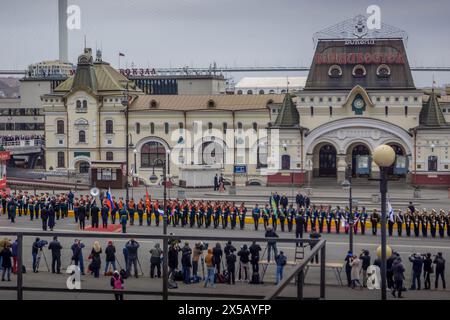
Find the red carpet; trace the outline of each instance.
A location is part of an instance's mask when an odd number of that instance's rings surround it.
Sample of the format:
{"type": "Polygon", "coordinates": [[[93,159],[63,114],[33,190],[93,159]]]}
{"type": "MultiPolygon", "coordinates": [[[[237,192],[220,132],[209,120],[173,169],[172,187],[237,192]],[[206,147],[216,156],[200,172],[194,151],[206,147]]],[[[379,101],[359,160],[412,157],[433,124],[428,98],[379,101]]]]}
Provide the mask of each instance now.
{"type": "Polygon", "coordinates": [[[121,226],[116,224],[109,224],[106,229],[101,226],[98,227],[100,228],[94,228],[91,226],[86,226],[84,230],[85,231],[104,232],[121,232],[121,226]]]}

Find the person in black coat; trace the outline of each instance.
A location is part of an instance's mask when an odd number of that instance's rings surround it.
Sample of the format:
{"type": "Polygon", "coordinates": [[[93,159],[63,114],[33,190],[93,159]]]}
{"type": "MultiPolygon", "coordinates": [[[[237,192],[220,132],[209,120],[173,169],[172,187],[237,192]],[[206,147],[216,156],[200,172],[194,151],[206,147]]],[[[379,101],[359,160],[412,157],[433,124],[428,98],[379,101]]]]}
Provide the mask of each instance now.
{"type": "Polygon", "coordinates": [[[412,281],[411,285],[410,290],[415,290],[416,288],[416,280],[417,282],[417,289],[420,290],[421,288],[421,276],[423,264],[423,260],[421,255],[419,253],[415,253],[409,257],[409,260],[412,264],[412,281]]]}
{"type": "Polygon", "coordinates": [[[52,273],[55,273],[60,274],[61,262],[61,253],[62,247],[56,236],[54,236],[53,239],[54,240],[50,242],[48,249],[51,250],[52,256],[52,264],[51,262],[52,269],[52,273]]]}
{"type": "Polygon", "coordinates": [[[233,251],[231,251],[226,257],[227,269],[229,277],[228,278],[228,284],[235,284],[235,265],[237,258],[233,251]]]}
{"type": "Polygon", "coordinates": [[[288,201],[289,202],[287,197],[288,196],[284,195],[280,198],[280,205],[286,210],[288,205],[288,201]]]}
{"type": "Polygon", "coordinates": [[[106,229],[108,224],[108,220],[109,208],[106,204],[104,204],[101,210],[102,223],[102,227],[106,229]]]}
{"type": "Polygon", "coordinates": [[[5,281],[5,273],[7,276],[7,280],[11,282],[11,279],[12,261],[11,263],[12,254],[11,250],[9,246],[5,247],[4,247],[0,254],[2,258],[2,263],[1,265],[3,269],[2,274],[2,281],[5,281]]]}
{"type": "Polygon", "coordinates": [[[221,258],[222,260],[223,253],[220,243],[216,243],[216,245],[213,249],[213,263],[216,269],[218,274],[220,274],[221,258]]]}
{"type": "Polygon", "coordinates": [[[116,255],[116,249],[112,241],[109,241],[107,246],[105,250],[106,259],[105,266],[105,272],[104,270],[105,275],[107,274],[109,266],[111,265],[113,269],[113,271],[116,270],[116,258],[115,253],[116,255]]]}
{"type": "Polygon", "coordinates": [[[427,253],[423,261],[424,281],[424,289],[427,290],[431,289],[431,282],[430,275],[433,271],[433,267],[432,264],[433,262],[431,258],[431,253],[427,253]]]}
{"type": "Polygon", "coordinates": [[[191,272],[192,264],[191,260],[192,250],[190,247],[188,242],[186,242],[184,246],[181,250],[182,254],[181,260],[183,275],[184,283],[186,284],[190,284],[190,276],[191,272]]]}
{"type": "Polygon", "coordinates": [[[301,207],[300,208],[304,206],[304,196],[300,193],[299,192],[296,196],[296,201],[297,207],[301,207]]]}
{"type": "Polygon", "coordinates": [[[252,245],[249,247],[250,255],[251,253],[251,258],[250,262],[252,266],[252,272],[255,273],[259,273],[259,264],[261,247],[255,242],[257,241],[253,241],[252,245]]]}
{"type": "Polygon", "coordinates": [[[55,221],[56,215],[55,210],[53,205],[49,205],[47,211],[48,209],[48,227],[49,227],[52,232],[55,225],[55,221]]]}
{"type": "Polygon", "coordinates": [[[276,247],[276,242],[275,238],[277,238],[279,237],[276,233],[271,226],[269,226],[265,234],[265,238],[272,238],[272,240],[268,240],[267,245],[268,258],[268,262],[270,262],[271,255],[271,251],[273,251],[274,255],[273,257],[275,258],[278,254],[277,245],[276,247]]]}
{"type": "Polygon", "coordinates": [[[363,287],[367,287],[367,270],[370,265],[370,261],[371,259],[368,250],[362,250],[362,253],[361,253],[359,258],[362,263],[363,281],[363,287]]]}
{"type": "Polygon", "coordinates": [[[43,231],[45,231],[47,230],[48,220],[49,215],[48,210],[45,206],[43,209],[42,207],[41,213],[42,227],[43,231]]]}
{"type": "Polygon", "coordinates": [[[178,245],[174,244],[169,247],[168,256],[169,277],[169,278],[173,280],[174,278],[174,273],[177,269],[178,265],[178,255],[179,249],[178,245]]]}
{"type": "Polygon", "coordinates": [[[83,230],[85,229],[86,211],[86,208],[82,202],[78,208],[78,217],[80,229],[83,230]]]}
{"type": "Polygon", "coordinates": [[[95,204],[94,203],[91,207],[91,224],[92,228],[98,228],[99,226],[99,211],[100,211],[97,205],[95,204]]]}

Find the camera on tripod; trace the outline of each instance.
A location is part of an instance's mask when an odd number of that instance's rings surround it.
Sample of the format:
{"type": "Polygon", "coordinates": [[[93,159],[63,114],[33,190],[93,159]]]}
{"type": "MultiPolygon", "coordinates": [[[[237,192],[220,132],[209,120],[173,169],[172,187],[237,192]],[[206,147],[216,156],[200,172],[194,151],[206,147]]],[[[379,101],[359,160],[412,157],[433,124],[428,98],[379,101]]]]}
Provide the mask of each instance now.
{"type": "Polygon", "coordinates": [[[40,241],[36,242],[36,247],[39,249],[41,249],[45,247],[48,243],[48,241],[44,240],[38,240],[40,241]]]}

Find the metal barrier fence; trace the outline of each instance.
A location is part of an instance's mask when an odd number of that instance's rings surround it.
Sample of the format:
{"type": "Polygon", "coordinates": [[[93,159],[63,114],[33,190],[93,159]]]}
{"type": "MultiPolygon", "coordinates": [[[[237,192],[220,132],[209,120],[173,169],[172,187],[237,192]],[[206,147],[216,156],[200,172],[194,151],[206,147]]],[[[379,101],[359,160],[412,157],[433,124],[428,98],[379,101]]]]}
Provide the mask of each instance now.
{"type": "Polygon", "coordinates": [[[303,290],[305,273],[305,269],[309,262],[311,262],[320,250],[320,299],[325,299],[325,270],[326,250],[325,252],[326,245],[326,241],[323,239],[314,245],[311,251],[303,260],[300,264],[296,265],[292,271],[281,281],[279,285],[267,294],[264,298],[266,300],[276,299],[286,286],[296,277],[297,291],[297,299],[303,299],[303,290]]]}
{"type": "MultiPolygon", "coordinates": [[[[265,243],[274,239],[277,243],[289,243],[296,244],[300,242],[309,244],[314,246],[312,250],[299,265],[296,265],[293,271],[272,291],[267,296],[242,294],[236,293],[230,294],[213,292],[209,293],[195,293],[196,296],[215,298],[223,298],[264,299],[275,299],[283,289],[288,285],[295,275],[302,275],[301,281],[297,281],[297,292],[302,292],[304,281],[303,282],[304,269],[307,264],[320,249],[321,251],[321,258],[320,297],[325,298],[325,240],[303,239],[263,238],[243,237],[213,236],[199,236],[185,235],[181,236],[173,235],[120,234],[108,233],[86,233],[54,232],[50,233],[46,232],[30,232],[0,231],[0,236],[16,236],[18,245],[17,256],[17,282],[16,286],[0,286],[0,290],[12,290],[17,291],[17,300],[23,300],[23,291],[52,292],[109,294],[118,293],[114,290],[90,289],[72,289],[41,287],[28,287],[23,285],[23,253],[24,237],[61,237],[78,238],[82,235],[83,238],[131,239],[142,240],[159,240],[167,242],[173,240],[223,241],[250,242],[265,243]]],[[[163,280],[162,291],[143,291],[123,290],[119,293],[130,295],[139,295],[162,296],[163,300],[168,299],[168,282],[163,280]]],[[[192,294],[185,292],[171,292],[170,295],[175,296],[192,296],[192,294]]],[[[163,255],[166,260],[168,255],[167,247],[163,246],[163,255]]],[[[297,298],[302,299],[303,295],[298,293],[297,298]]],[[[162,266],[167,268],[167,264],[162,266]]]]}

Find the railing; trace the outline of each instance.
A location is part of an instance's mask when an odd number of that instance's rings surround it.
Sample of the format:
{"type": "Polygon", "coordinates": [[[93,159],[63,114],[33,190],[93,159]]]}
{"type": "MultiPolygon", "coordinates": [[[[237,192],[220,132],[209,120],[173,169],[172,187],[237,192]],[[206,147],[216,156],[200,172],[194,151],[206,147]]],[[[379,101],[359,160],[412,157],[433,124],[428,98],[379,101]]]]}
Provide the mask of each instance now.
{"type": "Polygon", "coordinates": [[[264,298],[266,300],[271,300],[277,298],[286,286],[296,277],[297,293],[297,299],[302,300],[303,298],[303,289],[304,285],[305,269],[308,265],[320,251],[320,299],[325,299],[325,270],[326,250],[325,252],[326,245],[326,241],[323,239],[316,243],[310,253],[305,257],[301,263],[296,266],[287,276],[285,276],[278,286],[268,293],[264,298]]]}
{"type": "Polygon", "coordinates": [[[0,145],[4,146],[5,147],[9,147],[8,149],[20,148],[27,147],[40,147],[45,145],[45,140],[41,139],[22,139],[24,140],[19,140],[7,141],[1,142],[0,145]]]}
{"type": "MultiPolygon", "coordinates": [[[[75,232],[71,233],[65,232],[30,232],[0,231],[0,236],[17,236],[17,242],[18,246],[17,255],[17,282],[16,286],[0,286],[0,290],[13,290],[17,291],[17,300],[23,300],[23,291],[82,293],[111,294],[116,292],[112,290],[92,289],[72,289],[29,286],[23,286],[23,275],[22,271],[23,261],[23,245],[24,237],[40,237],[40,238],[57,236],[62,237],[78,238],[82,235],[83,238],[106,238],[109,240],[113,239],[160,240],[167,242],[174,239],[181,240],[196,240],[208,242],[217,241],[255,242],[264,243],[274,239],[277,243],[289,243],[296,244],[299,242],[308,243],[315,246],[308,257],[309,259],[315,255],[319,250],[323,250],[321,256],[321,262],[325,262],[325,240],[297,239],[269,238],[237,237],[215,236],[191,236],[185,235],[181,236],[171,235],[124,234],[107,233],[75,232]]],[[[281,290],[287,286],[289,282],[300,270],[303,271],[306,264],[309,260],[306,260],[299,265],[295,267],[293,275],[289,277],[289,281],[283,280],[273,292],[270,296],[241,294],[237,293],[230,294],[213,292],[209,293],[195,293],[196,296],[215,298],[233,298],[254,299],[273,298],[277,296],[281,290]]],[[[168,298],[168,282],[163,280],[162,291],[144,291],[122,290],[121,293],[131,295],[139,295],[162,296],[164,300],[168,298]]],[[[325,270],[323,265],[323,276],[321,271],[321,298],[325,297],[325,270]]],[[[193,296],[188,292],[169,292],[173,296],[193,296]]],[[[163,245],[163,256],[167,258],[167,246],[163,245]]],[[[167,264],[163,264],[163,268],[167,268],[167,264]]],[[[303,281],[301,281],[301,287],[303,287],[303,281]]]]}

